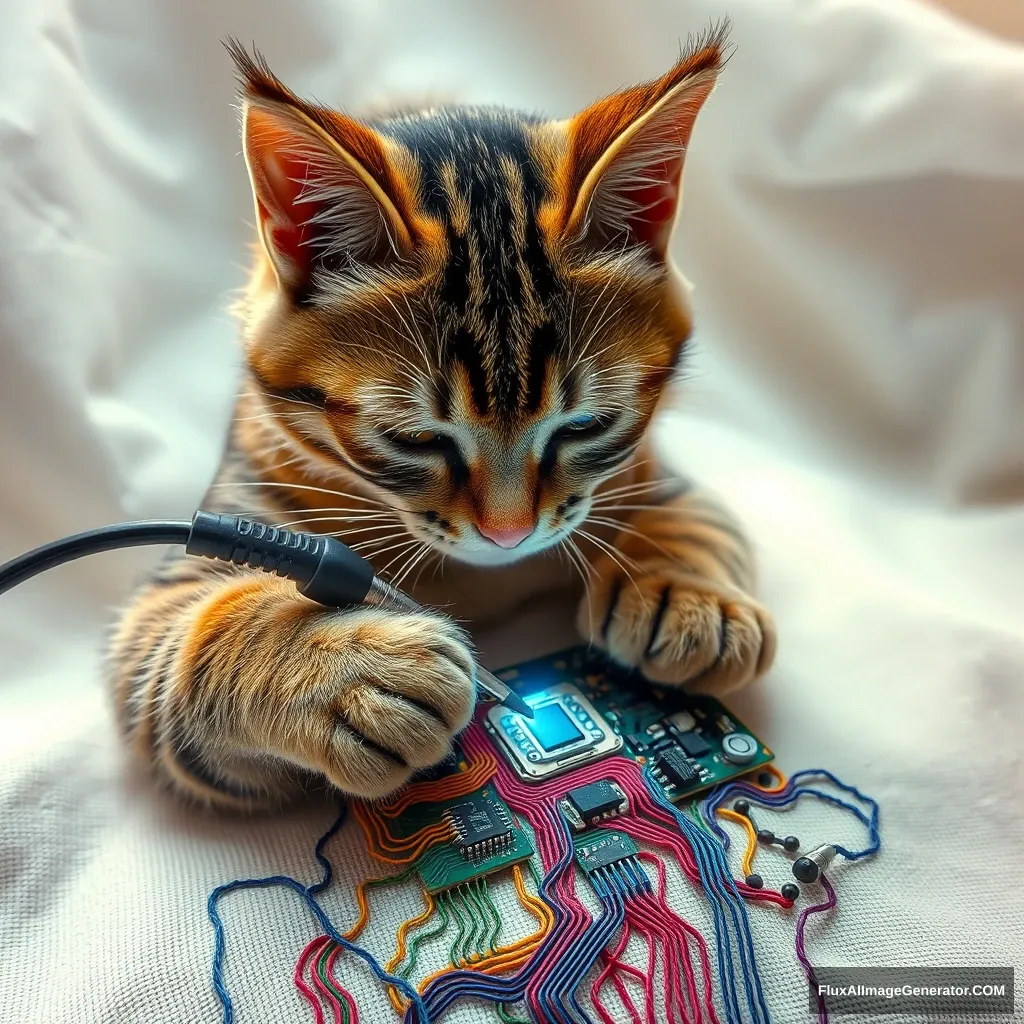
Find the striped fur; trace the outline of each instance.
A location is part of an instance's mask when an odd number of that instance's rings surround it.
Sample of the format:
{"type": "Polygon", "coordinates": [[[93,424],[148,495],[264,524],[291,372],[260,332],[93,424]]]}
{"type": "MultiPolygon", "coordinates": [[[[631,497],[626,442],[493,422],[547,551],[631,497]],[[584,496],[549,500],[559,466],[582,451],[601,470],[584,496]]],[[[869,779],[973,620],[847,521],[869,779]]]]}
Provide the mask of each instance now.
{"type": "Polygon", "coordinates": [[[752,549],[724,509],[687,483],[662,476],[646,444],[647,429],[681,364],[691,327],[686,291],[667,254],[689,133],[723,62],[724,32],[699,40],[663,78],[608,97],[569,121],[556,122],[499,109],[451,106],[361,121],[299,99],[258,59],[233,46],[243,89],[243,136],[261,242],[242,304],[245,369],[222,466],[203,506],[342,537],[396,582],[451,615],[320,609],[279,579],[171,555],[128,607],[111,645],[111,672],[121,725],[130,746],[174,791],[218,808],[267,809],[325,787],[374,798],[402,785],[413,771],[441,759],[473,710],[472,655],[455,620],[494,618],[552,587],[579,587],[582,634],[653,679],[719,693],[746,683],[770,667],[775,644],[772,621],[754,599],[752,549]]]}

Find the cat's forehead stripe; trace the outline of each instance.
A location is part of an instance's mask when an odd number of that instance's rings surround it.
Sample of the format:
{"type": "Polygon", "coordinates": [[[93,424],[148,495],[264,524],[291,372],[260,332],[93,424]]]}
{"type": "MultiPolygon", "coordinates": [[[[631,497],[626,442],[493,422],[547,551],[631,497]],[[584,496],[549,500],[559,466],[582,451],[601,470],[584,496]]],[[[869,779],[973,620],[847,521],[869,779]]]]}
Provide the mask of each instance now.
{"type": "Polygon", "coordinates": [[[422,211],[443,225],[448,251],[438,297],[442,315],[441,330],[445,353],[465,366],[476,410],[483,415],[538,411],[550,362],[559,345],[559,333],[554,327],[560,290],[537,223],[537,211],[547,197],[543,175],[532,152],[536,119],[501,109],[455,108],[382,121],[373,126],[406,148],[416,160],[422,211]]]}

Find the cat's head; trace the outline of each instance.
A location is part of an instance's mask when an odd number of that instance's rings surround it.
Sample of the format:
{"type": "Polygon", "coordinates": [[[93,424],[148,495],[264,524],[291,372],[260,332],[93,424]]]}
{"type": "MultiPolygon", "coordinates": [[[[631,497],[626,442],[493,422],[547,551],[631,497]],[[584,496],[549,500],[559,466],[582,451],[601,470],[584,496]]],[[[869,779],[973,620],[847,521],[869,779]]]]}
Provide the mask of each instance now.
{"type": "Polygon", "coordinates": [[[253,187],[261,246],[245,306],[247,366],[281,430],[321,473],[356,474],[396,507],[411,533],[463,561],[501,565],[564,540],[587,514],[592,491],[628,460],[642,438],[666,385],[677,369],[692,325],[684,285],[669,263],[668,248],[679,201],[684,155],[697,114],[713,88],[723,61],[724,31],[717,31],[690,48],[664,77],[609,96],[568,120],[554,121],[495,108],[449,107],[366,122],[298,99],[259,59],[232,48],[242,77],[244,151],[253,187]]]}

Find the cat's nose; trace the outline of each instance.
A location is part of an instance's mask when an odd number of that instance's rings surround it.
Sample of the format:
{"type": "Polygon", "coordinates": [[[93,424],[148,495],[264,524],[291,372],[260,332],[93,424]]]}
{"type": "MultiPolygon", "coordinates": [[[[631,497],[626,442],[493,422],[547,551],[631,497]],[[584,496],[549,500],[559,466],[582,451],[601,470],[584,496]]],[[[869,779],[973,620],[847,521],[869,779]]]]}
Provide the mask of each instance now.
{"type": "Polygon", "coordinates": [[[534,529],[533,525],[517,526],[494,526],[478,524],[477,528],[479,533],[485,538],[500,547],[507,549],[515,548],[532,533],[534,529]]]}

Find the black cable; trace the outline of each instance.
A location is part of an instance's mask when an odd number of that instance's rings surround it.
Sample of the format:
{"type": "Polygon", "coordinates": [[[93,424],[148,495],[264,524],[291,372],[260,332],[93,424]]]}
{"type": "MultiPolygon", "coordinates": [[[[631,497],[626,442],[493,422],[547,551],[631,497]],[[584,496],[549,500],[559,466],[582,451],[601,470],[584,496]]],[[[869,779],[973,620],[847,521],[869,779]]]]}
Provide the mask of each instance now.
{"type": "Polygon", "coordinates": [[[36,575],[56,566],[87,555],[125,547],[172,544],[186,544],[193,525],[186,521],[149,520],[102,527],[82,533],[39,547],[0,566],[0,595],[36,575]]]}
{"type": "MultiPolygon", "coordinates": [[[[371,564],[336,538],[326,535],[295,532],[237,516],[197,511],[191,523],[172,521],[144,521],[103,527],[39,547],[0,566],[0,594],[53,567],[90,554],[124,547],[148,545],[183,545],[187,554],[215,559],[271,573],[292,581],[301,595],[324,606],[339,608],[367,603],[392,607],[408,612],[421,610],[415,601],[375,575],[371,564]]],[[[533,710],[510,688],[481,665],[476,670],[477,684],[495,699],[517,713],[532,718],[533,710]]]]}
{"type": "Polygon", "coordinates": [[[275,574],[293,581],[301,594],[321,604],[335,608],[363,602],[375,580],[371,565],[336,538],[289,531],[245,518],[198,511],[191,522],[145,521],[102,527],[37,548],[0,566],[0,595],[29,578],[58,565],[86,555],[124,547],[150,545],[184,545],[186,553],[229,562],[275,574]]]}

